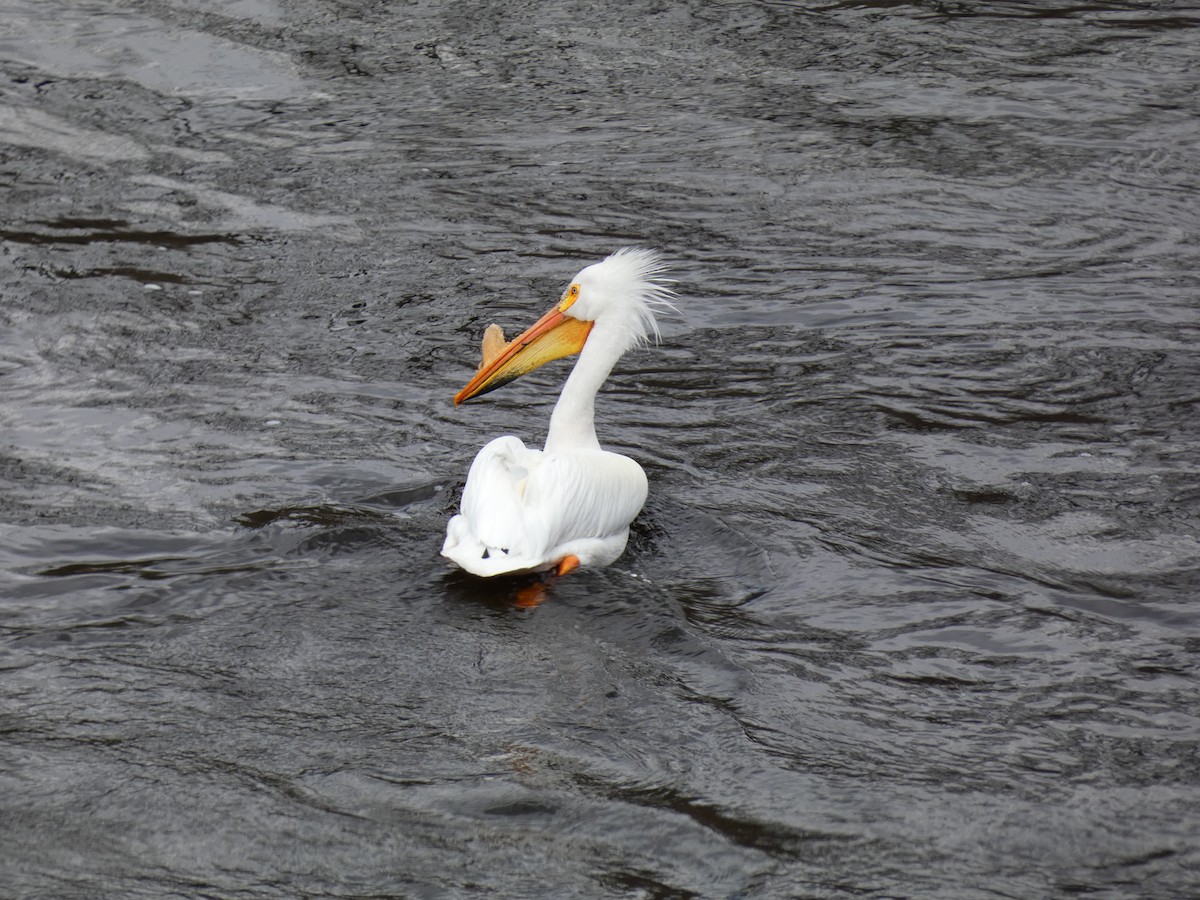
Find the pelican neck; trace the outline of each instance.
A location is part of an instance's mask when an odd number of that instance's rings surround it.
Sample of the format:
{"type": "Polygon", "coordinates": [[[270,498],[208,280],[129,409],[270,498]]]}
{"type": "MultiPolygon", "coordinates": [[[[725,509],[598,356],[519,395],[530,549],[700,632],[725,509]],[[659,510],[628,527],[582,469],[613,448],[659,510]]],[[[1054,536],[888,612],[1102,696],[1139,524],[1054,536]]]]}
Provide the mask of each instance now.
{"type": "Polygon", "coordinates": [[[547,453],[601,449],[595,432],[594,405],[595,397],[625,348],[620,342],[617,330],[597,320],[565,384],[552,413],[545,449],[547,453]]]}

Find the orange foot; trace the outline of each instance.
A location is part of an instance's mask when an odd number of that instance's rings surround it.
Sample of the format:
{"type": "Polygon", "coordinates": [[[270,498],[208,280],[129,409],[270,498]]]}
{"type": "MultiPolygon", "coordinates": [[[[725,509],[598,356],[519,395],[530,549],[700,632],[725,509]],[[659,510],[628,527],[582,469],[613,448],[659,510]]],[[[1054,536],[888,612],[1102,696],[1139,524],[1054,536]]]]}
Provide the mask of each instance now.
{"type": "Polygon", "coordinates": [[[535,608],[547,599],[547,593],[545,584],[539,581],[520,588],[514,592],[513,605],[520,609],[528,609],[535,608]]]}
{"type": "Polygon", "coordinates": [[[559,562],[555,573],[560,576],[565,575],[573,571],[581,565],[580,559],[574,555],[567,555],[559,562]]]}

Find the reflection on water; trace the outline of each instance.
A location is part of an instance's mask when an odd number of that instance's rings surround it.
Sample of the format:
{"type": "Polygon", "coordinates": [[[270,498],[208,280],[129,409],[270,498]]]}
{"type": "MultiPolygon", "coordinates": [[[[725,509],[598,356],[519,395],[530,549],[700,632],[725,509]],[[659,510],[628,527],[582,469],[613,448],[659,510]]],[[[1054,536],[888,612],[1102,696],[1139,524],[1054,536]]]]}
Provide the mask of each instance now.
{"type": "Polygon", "coordinates": [[[435,4],[414,7],[158,0],[137,6],[16,3],[0,47],[0,168],[7,191],[0,241],[0,834],[6,895],[753,897],[1191,896],[1200,843],[1196,651],[1200,651],[1196,295],[1200,250],[1196,12],[1180,4],[690,4],[599,12],[585,5],[435,4]],[[558,579],[481,582],[446,568],[437,552],[471,456],[489,437],[510,430],[538,443],[565,367],[548,367],[468,410],[451,407],[487,322],[525,323],[581,265],[632,242],[661,248],[674,263],[684,313],[665,324],[663,345],[625,358],[598,403],[600,439],[647,468],[652,498],[615,566],[558,579]]]}

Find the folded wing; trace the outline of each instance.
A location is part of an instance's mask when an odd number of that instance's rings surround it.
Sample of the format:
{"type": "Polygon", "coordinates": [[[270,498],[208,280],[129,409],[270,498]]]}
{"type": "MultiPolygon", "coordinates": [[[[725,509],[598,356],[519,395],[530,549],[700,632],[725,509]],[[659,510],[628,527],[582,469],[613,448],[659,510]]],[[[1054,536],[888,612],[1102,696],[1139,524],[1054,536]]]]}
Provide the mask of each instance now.
{"type": "Polygon", "coordinates": [[[442,554],[479,576],[547,569],[569,554],[578,556],[584,565],[606,565],[619,556],[626,543],[629,525],[644,503],[648,488],[644,472],[633,460],[601,450],[587,450],[561,454],[548,454],[528,448],[516,437],[506,436],[493,440],[480,451],[471,467],[461,504],[461,513],[451,520],[442,554]]]}

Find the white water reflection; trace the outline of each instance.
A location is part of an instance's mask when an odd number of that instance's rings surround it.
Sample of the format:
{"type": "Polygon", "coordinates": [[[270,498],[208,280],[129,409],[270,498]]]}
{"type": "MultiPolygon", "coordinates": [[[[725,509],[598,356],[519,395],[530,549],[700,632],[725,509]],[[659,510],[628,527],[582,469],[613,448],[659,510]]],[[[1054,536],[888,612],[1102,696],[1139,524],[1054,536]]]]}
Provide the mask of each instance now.
{"type": "MultiPolygon", "coordinates": [[[[15,0],[4,5],[4,27],[0,35],[0,59],[25,64],[52,77],[130,80],[152,91],[213,100],[283,99],[305,93],[306,86],[290,56],[192,28],[190,16],[169,13],[158,19],[131,12],[123,4],[94,0],[84,3],[62,3],[57,0],[15,0]]],[[[271,3],[243,3],[245,16],[274,8],[271,3]]],[[[236,10],[221,9],[223,16],[236,10]]]]}

